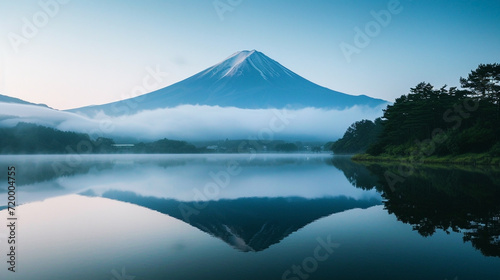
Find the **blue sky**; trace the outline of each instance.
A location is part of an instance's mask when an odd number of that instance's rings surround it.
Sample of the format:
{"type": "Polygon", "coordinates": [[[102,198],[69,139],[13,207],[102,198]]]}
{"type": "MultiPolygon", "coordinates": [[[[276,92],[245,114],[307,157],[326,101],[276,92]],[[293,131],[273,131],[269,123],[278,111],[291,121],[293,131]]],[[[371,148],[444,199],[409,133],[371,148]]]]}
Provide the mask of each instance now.
{"type": "Polygon", "coordinates": [[[60,110],[110,102],[130,97],[134,88],[139,85],[153,68],[162,72],[161,78],[153,86],[160,88],[184,79],[221,61],[236,51],[247,49],[257,49],[303,77],[328,88],[355,95],[363,94],[392,101],[420,82],[427,81],[439,87],[445,84],[456,86],[460,76],[465,76],[480,63],[500,62],[500,1],[431,1],[389,0],[356,1],[348,0],[326,1],[201,0],[143,1],[48,0],[24,1],[0,0],[0,93],[51,106],[60,110]],[[368,36],[369,42],[356,41],[358,29],[368,36]],[[347,56],[341,47],[348,45],[357,49],[347,56]],[[388,15],[382,22],[377,22],[374,13],[388,15]]]}

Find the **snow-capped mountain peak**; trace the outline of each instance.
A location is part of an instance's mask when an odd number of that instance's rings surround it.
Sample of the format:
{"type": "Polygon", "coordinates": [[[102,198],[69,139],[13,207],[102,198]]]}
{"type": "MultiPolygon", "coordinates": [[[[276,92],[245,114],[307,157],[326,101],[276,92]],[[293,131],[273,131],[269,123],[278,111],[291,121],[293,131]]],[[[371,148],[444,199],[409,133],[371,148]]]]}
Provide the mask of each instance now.
{"type": "Polygon", "coordinates": [[[207,69],[201,73],[200,77],[207,77],[219,79],[235,77],[243,75],[246,72],[251,71],[258,75],[265,80],[268,80],[272,78],[278,78],[284,76],[293,77],[294,73],[290,71],[274,60],[271,59],[262,53],[255,50],[246,50],[237,52],[227,58],[223,61],[207,69]]]}
{"type": "Polygon", "coordinates": [[[171,108],[181,105],[203,105],[225,107],[234,107],[247,109],[286,108],[303,108],[310,107],[343,109],[358,105],[373,107],[386,103],[386,101],[372,98],[364,95],[356,96],[346,94],[322,87],[298,75],[264,54],[256,50],[244,50],[233,54],[221,62],[175,84],[138,97],[134,100],[124,100],[108,104],[78,108],[71,111],[93,116],[100,112],[110,115],[132,114],[140,111],[164,108],[171,108]],[[128,104],[137,104],[132,107],[128,104]]]}

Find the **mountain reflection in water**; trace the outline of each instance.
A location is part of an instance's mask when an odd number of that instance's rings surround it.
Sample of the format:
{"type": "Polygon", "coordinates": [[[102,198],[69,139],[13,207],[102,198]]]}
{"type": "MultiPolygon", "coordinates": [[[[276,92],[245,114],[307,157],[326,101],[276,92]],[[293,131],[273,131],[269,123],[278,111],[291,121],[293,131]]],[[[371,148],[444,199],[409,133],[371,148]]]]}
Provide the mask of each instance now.
{"type": "Polygon", "coordinates": [[[284,238],[310,223],[322,217],[356,208],[366,208],[380,204],[379,200],[374,198],[365,200],[359,200],[343,196],[327,198],[307,199],[297,197],[277,198],[242,198],[233,200],[203,201],[204,207],[199,211],[199,202],[183,202],[176,200],[141,196],[131,192],[113,190],[104,193],[102,197],[130,203],[148,208],[181,220],[213,236],[219,238],[240,251],[262,251],[274,244],[278,243],[284,238]]]}
{"type": "MultiPolygon", "coordinates": [[[[18,171],[16,194],[21,205],[16,205],[19,215],[19,272],[12,276],[6,269],[0,270],[0,279],[110,279],[123,268],[138,279],[282,279],[285,272],[312,258],[320,240],[327,240],[340,245],[326,260],[318,263],[318,269],[308,275],[313,279],[498,279],[500,264],[499,252],[500,172],[493,168],[432,168],[415,166],[415,172],[391,187],[385,178],[389,171],[398,175],[399,165],[363,165],[352,162],[349,158],[327,155],[268,154],[264,155],[114,155],[82,156],[78,162],[69,161],[67,156],[0,156],[0,170],[15,164],[18,171]],[[230,177],[226,187],[221,187],[216,196],[199,196],[207,184],[217,183],[211,175],[227,170],[227,162],[237,162],[242,172],[230,177]]],[[[0,243],[6,234],[7,226],[0,229],[0,243]]],[[[0,210],[0,218],[6,221],[8,212],[0,210]]],[[[0,186],[0,196],[7,196],[6,188],[0,186]]],[[[6,181],[6,173],[0,172],[0,180],[6,181]]]]}

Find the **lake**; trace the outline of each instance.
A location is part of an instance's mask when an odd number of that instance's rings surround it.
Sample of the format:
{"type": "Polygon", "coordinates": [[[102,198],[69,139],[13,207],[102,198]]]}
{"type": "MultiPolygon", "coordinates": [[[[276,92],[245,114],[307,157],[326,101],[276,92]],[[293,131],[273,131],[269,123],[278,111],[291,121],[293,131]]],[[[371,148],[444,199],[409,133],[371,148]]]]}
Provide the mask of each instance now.
{"type": "Polygon", "coordinates": [[[500,279],[500,169],[491,167],[431,167],[392,165],[363,165],[352,162],[349,158],[324,154],[254,154],[221,155],[96,155],[0,156],[0,279],[291,279],[500,279]],[[9,185],[8,167],[15,167],[15,209],[13,215],[8,211],[9,185]],[[8,241],[16,241],[13,253],[8,241]],[[14,222],[15,228],[12,233],[8,226],[14,222]]]}

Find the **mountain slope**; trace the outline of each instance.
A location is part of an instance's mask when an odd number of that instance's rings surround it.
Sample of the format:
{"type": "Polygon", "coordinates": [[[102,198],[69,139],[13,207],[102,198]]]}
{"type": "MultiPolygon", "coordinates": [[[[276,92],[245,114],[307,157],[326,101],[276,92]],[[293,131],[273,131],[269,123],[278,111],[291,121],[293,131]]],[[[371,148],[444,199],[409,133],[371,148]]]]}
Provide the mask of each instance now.
{"type": "Polygon", "coordinates": [[[0,102],[7,103],[11,103],[28,105],[43,106],[41,107],[51,108],[44,104],[37,104],[29,102],[16,98],[3,95],[0,94],[0,102]]]}
{"type": "MultiPolygon", "coordinates": [[[[291,234],[319,219],[333,214],[357,208],[365,209],[380,204],[379,200],[371,199],[356,199],[343,196],[312,199],[296,197],[261,198],[241,198],[230,200],[224,200],[210,201],[202,211],[195,210],[199,202],[183,202],[173,199],[141,196],[133,192],[110,190],[102,194],[102,197],[130,203],[148,208],[181,220],[209,234],[222,240],[236,249],[244,252],[253,251],[262,251],[279,242],[291,234]]],[[[88,195],[95,195],[93,191],[89,190],[88,195]]]]}
{"type": "Polygon", "coordinates": [[[71,125],[77,122],[91,124],[91,120],[89,118],[74,113],[56,110],[44,105],[39,105],[23,101],[24,102],[0,102],[0,127],[14,127],[16,124],[21,122],[38,124],[44,126],[50,127],[65,131],[78,131],[78,128],[71,125]],[[66,124],[70,122],[70,126],[66,124]]]}
{"type": "Polygon", "coordinates": [[[225,60],[182,81],[154,92],[126,100],[101,105],[84,107],[70,110],[76,112],[93,115],[100,111],[104,111],[108,115],[121,115],[135,113],[139,111],[179,106],[183,104],[246,108],[250,109],[291,107],[292,108],[303,108],[308,107],[342,109],[358,105],[374,107],[387,102],[383,100],[376,99],[363,95],[357,96],[349,95],[325,88],[306,80],[260,52],[253,50],[237,52],[225,60]]]}

